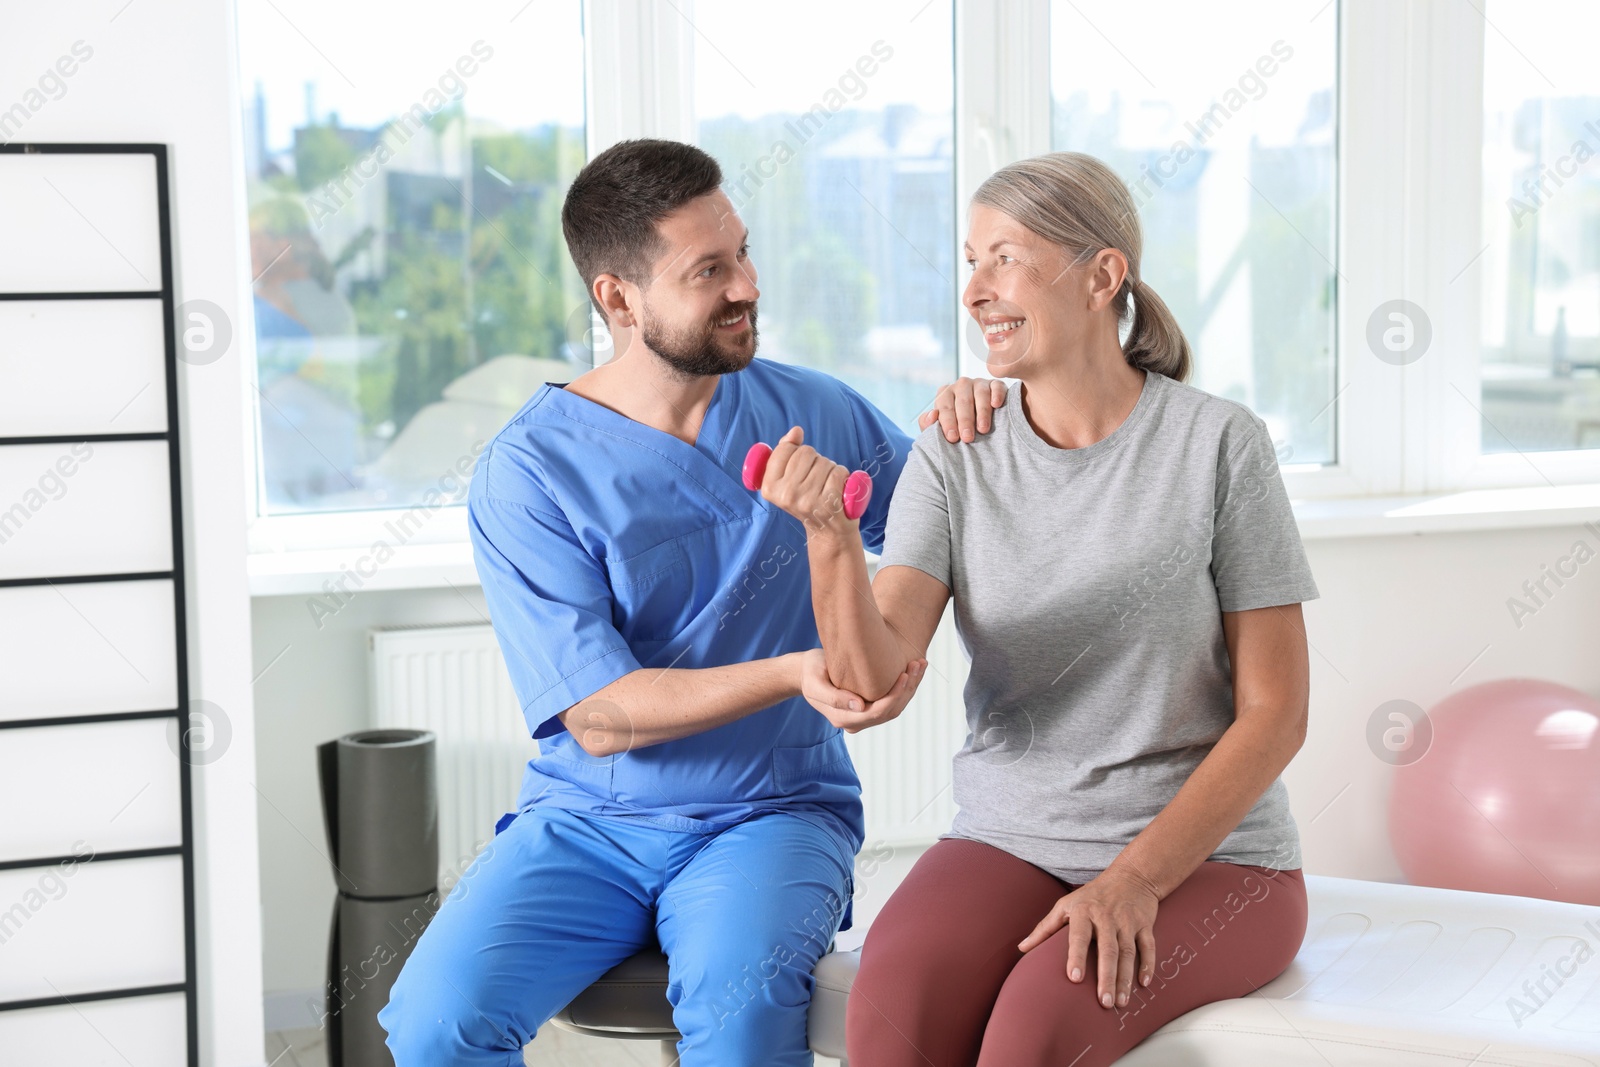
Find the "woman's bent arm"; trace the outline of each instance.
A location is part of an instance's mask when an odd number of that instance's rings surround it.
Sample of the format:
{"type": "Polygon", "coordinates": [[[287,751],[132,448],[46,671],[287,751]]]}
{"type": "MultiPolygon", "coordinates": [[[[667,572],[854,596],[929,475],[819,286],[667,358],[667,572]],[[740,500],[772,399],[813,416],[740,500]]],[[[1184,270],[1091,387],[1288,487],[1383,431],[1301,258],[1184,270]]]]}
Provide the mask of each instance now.
{"type": "Polygon", "coordinates": [[[1309,693],[1309,664],[1301,604],[1291,604],[1223,614],[1223,625],[1233,672],[1235,719],[1166,807],[1127,845],[1107,869],[1136,877],[1163,898],[1186,880],[1240,822],[1305,742],[1309,693]]]}
{"type": "MultiPolygon", "coordinates": [[[[814,609],[831,683],[870,702],[885,696],[911,661],[922,657],[950,596],[949,584],[908,565],[883,568],[872,586],[868,582],[859,521],[847,518],[841,505],[847,470],[804,444],[803,430],[797,426],[784,434],[768,459],[761,486],[762,497],[801,521],[806,529],[814,609]]],[[[901,489],[908,478],[902,472],[901,489]]]]}
{"type": "Polygon", "coordinates": [[[808,548],[811,571],[813,607],[832,683],[872,701],[887,693],[911,660],[924,656],[951,593],[945,583],[910,566],[883,567],[869,586],[858,524],[839,515],[832,521],[809,527],[808,548]]]}

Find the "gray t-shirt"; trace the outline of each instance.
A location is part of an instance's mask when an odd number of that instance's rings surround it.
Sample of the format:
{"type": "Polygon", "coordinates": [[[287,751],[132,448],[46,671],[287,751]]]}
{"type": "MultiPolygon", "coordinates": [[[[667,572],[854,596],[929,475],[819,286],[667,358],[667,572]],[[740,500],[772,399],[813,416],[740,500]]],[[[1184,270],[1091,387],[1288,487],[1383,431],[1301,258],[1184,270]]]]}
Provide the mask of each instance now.
{"type": "MultiPolygon", "coordinates": [[[[1265,424],[1247,407],[1149,372],[1139,398],[1123,425],[1087,448],[1058,449],[1038,437],[1021,410],[1021,387],[995,412],[992,432],[969,444],[948,443],[935,423],[918,438],[893,495],[880,567],[908,565],[939,579],[953,590],[957,630],[972,667],[964,692],[969,734],[953,763],[954,836],[989,843],[1077,885],[1093,879],[1167,805],[1234,719],[1233,692],[1221,614],[1318,598],[1265,424]]],[[[1281,778],[1274,781],[1209,859],[1285,870],[1302,866],[1298,835],[1281,778]]]]}

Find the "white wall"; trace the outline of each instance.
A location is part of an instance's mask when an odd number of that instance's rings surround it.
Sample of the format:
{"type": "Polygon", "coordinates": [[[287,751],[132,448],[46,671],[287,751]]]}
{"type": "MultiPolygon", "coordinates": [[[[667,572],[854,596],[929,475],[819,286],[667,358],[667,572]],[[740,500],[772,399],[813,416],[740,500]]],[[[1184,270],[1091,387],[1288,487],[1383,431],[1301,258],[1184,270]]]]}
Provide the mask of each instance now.
{"type": "Polygon", "coordinates": [[[262,597],[252,603],[257,713],[257,785],[262,801],[257,811],[261,849],[262,924],[265,931],[264,972],[266,994],[291,994],[276,998],[274,1024],[284,1026],[286,1014],[299,1027],[316,1025],[302,994],[321,988],[325,980],[327,939],[335,891],[326,848],[314,747],[322,742],[369,726],[366,634],[370,627],[489,621],[479,587],[396,592],[362,591],[319,628],[302,596],[262,597]]]}
{"type": "MultiPolygon", "coordinates": [[[[1541,566],[1564,554],[1581,532],[1575,526],[1544,529],[1314,540],[1305,545],[1322,597],[1306,606],[1312,665],[1311,725],[1308,741],[1284,776],[1304,845],[1305,869],[1313,873],[1398,881],[1402,875],[1388,844],[1386,805],[1392,770],[1366,747],[1367,720],[1380,704],[1401,697],[1427,708],[1455,689],[1500,677],[1534,676],[1600,694],[1600,658],[1594,655],[1594,634],[1600,631],[1600,563],[1585,568],[1518,630],[1504,604],[1541,566]]],[[[301,597],[261,598],[254,605],[256,669],[261,671],[284,647],[290,649],[257,683],[260,787],[273,803],[261,807],[262,874],[267,944],[265,979],[268,992],[313,990],[321,980],[326,927],[334,887],[325,860],[308,844],[323,848],[312,745],[339,733],[366,727],[365,629],[369,626],[483,620],[481,590],[362,593],[319,633],[301,597]]]]}
{"type": "Polygon", "coordinates": [[[1600,657],[1595,656],[1595,635],[1600,632],[1600,566],[1586,565],[1518,629],[1505,602],[1582,537],[1594,547],[1594,536],[1572,527],[1313,541],[1306,548],[1322,597],[1306,606],[1313,681],[1310,736],[1285,777],[1302,837],[1308,872],[1397,881],[1402,875],[1388,844],[1386,806],[1392,770],[1367,747],[1366,727],[1373,710],[1389,700],[1406,699],[1428,709],[1449,692],[1501,677],[1543,678],[1593,694],[1600,693],[1600,657]]]}
{"type": "MultiPolygon", "coordinates": [[[[13,126],[4,136],[10,142],[157,142],[169,145],[177,300],[209,299],[238,324],[248,280],[241,258],[242,200],[233,70],[232,5],[216,0],[85,0],[69,4],[10,4],[5,33],[0,34],[0,112],[11,111],[13,126]],[[93,52],[53,94],[26,95],[80,41],[93,52]]],[[[184,536],[189,579],[190,696],[223,708],[232,730],[228,748],[194,773],[202,1062],[213,1065],[262,1064],[258,853],[255,840],[254,745],[244,527],[244,390],[237,341],[229,353],[205,367],[180,363],[181,435],[186,488],[184,536]]]]}

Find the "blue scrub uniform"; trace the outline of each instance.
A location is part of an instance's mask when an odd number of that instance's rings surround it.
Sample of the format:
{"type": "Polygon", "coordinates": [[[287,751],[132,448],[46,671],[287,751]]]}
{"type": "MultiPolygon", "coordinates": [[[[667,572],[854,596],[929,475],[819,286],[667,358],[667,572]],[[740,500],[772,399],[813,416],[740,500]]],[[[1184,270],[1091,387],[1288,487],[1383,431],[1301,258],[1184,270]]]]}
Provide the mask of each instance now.
{"type": "MultiPolygon", "coordinates": [[[[798,696],[706,732],[601,758],[588,755],[556,716],[635,669],[710,668],[818,647],[803,524],[742,487],[740,469],[749,446],[799,425],[822,455],[874,476],[874,496],[860,526],[866,545],[880,550],[892,490],[912,440],[851,388],[814,370],[757,359],[744,371],[720,377],[694,446],[554,386],[543,386],[482,453],[469,495],[469,525],[484,593],[516,692],[542,754],[528,765],[518,806],[421,936],[380,1016],[398,1065],[516,1064],[536,1029],[596,978],[655,937],[671,961],[670,991],[683,1065],[811,1064],[805,1036],[813,966],[838,929],[849,929],[854,856],[864,839],[859,785],[840,731],[798,696]]],[[[619,708],[600,706],[578,729],[610,730],[626,742],[627,724],[619,708]]]]}

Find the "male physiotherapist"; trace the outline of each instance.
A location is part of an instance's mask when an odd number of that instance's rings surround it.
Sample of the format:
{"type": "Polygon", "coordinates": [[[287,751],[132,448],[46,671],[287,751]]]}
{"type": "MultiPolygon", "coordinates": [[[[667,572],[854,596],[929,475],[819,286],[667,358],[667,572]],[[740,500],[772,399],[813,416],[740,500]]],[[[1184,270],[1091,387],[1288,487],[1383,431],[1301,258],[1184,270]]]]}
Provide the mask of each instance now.
{"type": "MultiPolygon", "coordinates": [[[[517,1063],[539,1027],[609,968],[656,940],[670,960],[669,994],[684,1067],[812,1064],[806,1036],[813,967],[838,929],[849,929],[854,857],[864,840],[860,788],[840,730],[818,708],[855,708],[873,720],[897,714],[914,693],[923,662],[909,663],[894,692],[869,706],[829,686],[812,613],[804,526],[740,483],[747,448],[799,426],[821,454],[874,476],[874,497],[860,524],[866,545],[880,548],[888,504],[912,440],[856,392],[818,371],[756,359],[758,290],[745,227],[722,191],[719,165],[697,147],[645,139],[612,146],[583,167],[564,201],[563,230],[576,266],[616,340],[617,358],[563,386],[542,386],[481,454],[467,506],[478,572],[515,689],[542,754],[528,765],[516,812],[502,820],[492,848],[467,872],[417,944],[380,1016],[398,1067],[517,1063]]],[[[966,382],[941,392],[938,416],[950,435],[987,427],[1001,392],[977,405],[966,382]]]]}

